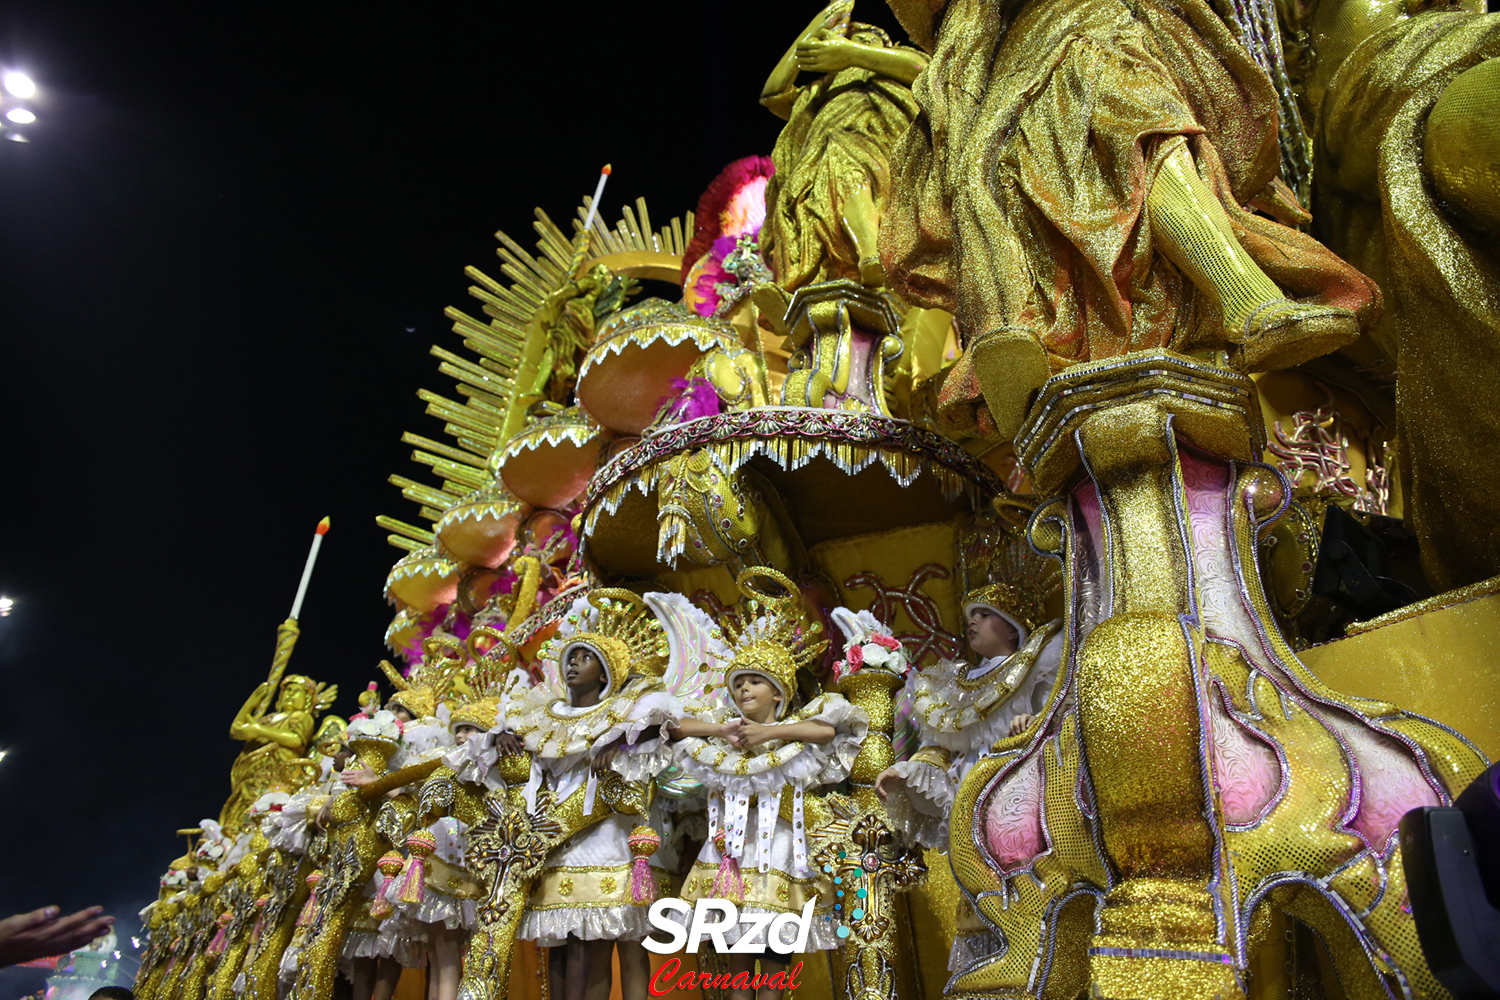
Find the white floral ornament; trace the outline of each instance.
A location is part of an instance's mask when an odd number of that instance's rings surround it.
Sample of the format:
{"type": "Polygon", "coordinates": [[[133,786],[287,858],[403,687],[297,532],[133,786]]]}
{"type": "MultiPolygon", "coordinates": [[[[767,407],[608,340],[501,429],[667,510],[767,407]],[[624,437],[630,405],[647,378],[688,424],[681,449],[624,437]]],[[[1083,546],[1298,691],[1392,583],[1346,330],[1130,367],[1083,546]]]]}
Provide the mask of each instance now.
{"type": "Polygon", "coordinates": [[[834,680],[838,681],[860,670],[872,669],[904,677],[910,668],[906,660],[906,648],[888,631],[880,631],[863,642],[851,642],[844,647],[844,658],[834,665],[834,680]]]}
{"type": "Polygon", "coordinates": [[[382,709],[372,716],[356,717],[349,725],[348,732],[355,737],[370,737],[397,740],[403,731],[402,723],[392,712],[382,709]]]}
{"type": "Polygon", "coordinates": [[[186,870],[173,868],[169,870],[160,881],[162,886],[176,888],[174,887],[185,886],[189,880],[186,870]]]}
{"type": "Polygon", "coordinates": [[[261,817],[271,813],[281,811],[291,797],[287,792],[272,791],[264,794],[250,807],[249,814],[253,817],[261,817]]]}

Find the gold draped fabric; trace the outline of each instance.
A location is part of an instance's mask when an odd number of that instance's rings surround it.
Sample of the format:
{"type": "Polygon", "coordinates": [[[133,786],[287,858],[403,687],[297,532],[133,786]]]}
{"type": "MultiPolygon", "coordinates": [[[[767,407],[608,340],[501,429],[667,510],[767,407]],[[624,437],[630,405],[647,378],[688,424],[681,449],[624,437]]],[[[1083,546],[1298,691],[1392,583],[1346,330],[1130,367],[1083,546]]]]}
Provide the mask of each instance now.
{"type": "Polygon", "coordinates": [[[844,193],[858,186],[869,187],[876,210],[883,208],[891,190],[890,151],[917,113],[910,87],[857,66],[833,73],[798,89],[786,126],[782,130],[772,153],[776,171],[766,190],[767,217],[762,230],[762,249],[779,284],[790,291],[814,282],[843,278],[860,279],[857,254],[841,223],[844,193]]]}
{"type": "MultiPolygon", "coordinates": [[[[1044,344],[1053,368],[1159,346],[1182,350],[1222,342],[1221,316],[1184,276],[1154,249],[1145,201],[1163,157],[1184,136],[1206,180],[1226,208],[1236,235],[1251,257],[1291,296],[1354,309],[1367,322],[1379,306],[1374,285],[1311,238],[1241,208],[1270,184],[1279,167],[1277,100],[1268,79],[1203,0],[952,0],[940,16],[930,65],[913,87],[921,113],[891,155],[896,186],[881,234],[882,259],[897,291],[918,304],[954,311],[968,345],[995,331],[1025,329],[1044,344]]],[[[943,417],[954,430],[992,430],[973,369],[961,359],[942,388],[943,417]]]]}
{"type": "Polygon", "coordinates": [[[1500,391],[1493,374],[1500,366],[1500,269],[1493,237],[1465,229],[1438,205],[1423,178],[1422,159],[1426,119],[1447,85],[1462,71],[1500,54],[1500,15],[1432,11],[1412,17],[1368,38],[1345,61],[1332,81],[1319,116],[1317,210],[1319,225],[1330,245],[1381,282],[1390,306],[1372,335],[1385,354],[1397,360],[1397,426],[1407,514],[1420,539],[1426,576],[1439,592],[1500,574],[1500,532],[1495,503],[1500,485],[1494,442],[1500,438],[1500,391]]]}

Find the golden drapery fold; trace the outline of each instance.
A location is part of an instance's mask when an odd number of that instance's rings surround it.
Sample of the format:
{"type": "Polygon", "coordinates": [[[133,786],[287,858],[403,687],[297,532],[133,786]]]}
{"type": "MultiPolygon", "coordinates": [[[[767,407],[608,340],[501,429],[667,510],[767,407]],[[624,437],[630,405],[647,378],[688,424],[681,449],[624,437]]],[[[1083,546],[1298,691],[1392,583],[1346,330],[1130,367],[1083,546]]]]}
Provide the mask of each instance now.
{"type": "Polygon", "coordinates": [[[918,108],[907,85],[856,66],[831,74],[800,88],[772,153],[776,171],[766,190],[767,218],[762,231],[762,250],[781,287],[791,290],[816,282],[842,278],[860,280],[859,260],[841,222],[845,199],[856,187],[867,187],[877,212],[884,206],[891,192],[890,151],[914,118],[918,108]]]}
{"type": "MultiPolygon", "coordinates": [[[[995,331],[1024,329],[1043,343],[1053,368],[1161,346],[1180,351],[1223,344],[1222,316],[1154,247],[1145,202],[1162,160],[1178,136],[1186,138],[1202,175],[1224,205],[1240,244],[1289,297],[1349,308],[1367,325],[1378,308],[1378,292],[1371,282],[1311,238],[1242,208],[1268,186],[1279,170],[1277,101],[1269,79],[1203,0],[953,0],[941,14],[930,64],[913,88],[921,113],[893,151],[894,192],[881,232],[882,260],[896,290],[916,303],[953,311],[969,346],[995,331]]],[[[942,388],[942,416],[953,430],[993,431],[974,370],[961,359],[942,388]]]]}
{"type": "Polygon", "coordinates": [[[1371,335],[1382,350],[1397,361],[1397,433],[1407,517],[1418,535],[1427,579],[1440,592],[1500,574],[1500,541],[1495,504],[1500,485],[1494,442],[1500,435],[1500,389],[1493,376],[1500,364],[1500,263],[1493,238],[1454,219],[1433,196],[1423,169],[1424,138],[1429,114],[1447,86],[1463,71],[1500,54],[1500,15],[1434,11],[1404,20],[1366,39],[1346,59],[1332,81],[1319,116],[1315,208],[1328,243],[1380,280],[1391,306],[1371,335]]]}

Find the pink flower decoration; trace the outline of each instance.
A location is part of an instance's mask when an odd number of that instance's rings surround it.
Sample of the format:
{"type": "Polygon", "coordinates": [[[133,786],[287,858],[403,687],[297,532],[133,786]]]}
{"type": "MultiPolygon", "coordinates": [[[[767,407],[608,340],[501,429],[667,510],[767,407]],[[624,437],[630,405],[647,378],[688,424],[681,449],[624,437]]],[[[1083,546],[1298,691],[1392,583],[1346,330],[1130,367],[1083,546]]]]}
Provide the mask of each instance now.
{"type": "Polygon", "coordinates": [[[881,634],[873,637],[872,642],[884,648],[893,652],[900,649],[900,644],[893,636],[881,634]]]}
{"type": "Polygon", "coordinates": [[[864,660],[862,647],[857,644],[851,644],[846,652],[846,661],[850,670],[857,670],[862,666],[864,660]]]}

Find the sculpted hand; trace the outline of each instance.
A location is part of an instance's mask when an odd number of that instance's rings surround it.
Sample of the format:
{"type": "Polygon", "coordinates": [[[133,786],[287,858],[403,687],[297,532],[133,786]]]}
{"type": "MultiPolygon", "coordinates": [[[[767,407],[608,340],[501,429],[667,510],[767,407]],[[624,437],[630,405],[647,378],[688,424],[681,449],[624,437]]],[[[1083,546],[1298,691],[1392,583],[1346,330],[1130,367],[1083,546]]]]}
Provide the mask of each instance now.
{"type": "Polygon", "coordinates": [[[1035,715],[1029,714],[1023,714],[1015,717],[1011,722],[1009,726],[1008,735],[1013,736],[1019,735],[1027,729],[1035,719],[1035,715]]]}
{"type": "Polygon", "coordinates": [[[820,73],[835,72],[853,65],[859,45],[846,39],[834,38],[810,38],[798,44],[796,55],[796,63],[799,70],[820,73]]]}
{"type": "Polygon", "coordinates": [[[92,907],[60,919],[58,907],[49,906],[31,912],[10,916],[0,921],[0,967],[66,953],[83,946],[106,933],[115,920],[112,916],[103,916],[101,907],[92,907]]]}
{"type": "Polygon", "coordinates": [[[905,779],[900,775],[895,767],[889,767],[881,772],[877,777],[874,784],[874,788],[882,800],[888,799],[889,793],[905,783],[905,779]]]}

